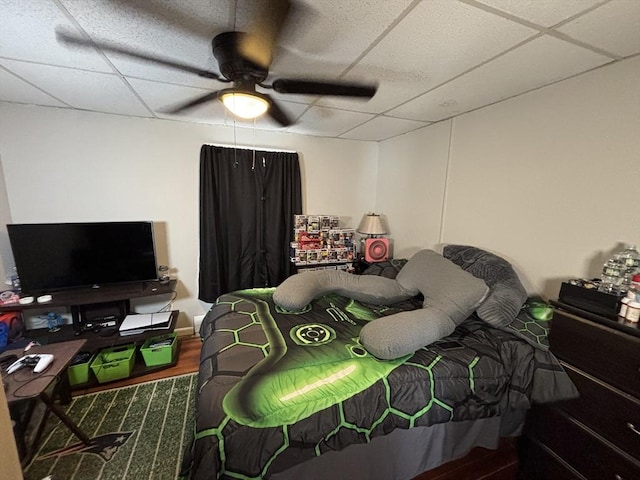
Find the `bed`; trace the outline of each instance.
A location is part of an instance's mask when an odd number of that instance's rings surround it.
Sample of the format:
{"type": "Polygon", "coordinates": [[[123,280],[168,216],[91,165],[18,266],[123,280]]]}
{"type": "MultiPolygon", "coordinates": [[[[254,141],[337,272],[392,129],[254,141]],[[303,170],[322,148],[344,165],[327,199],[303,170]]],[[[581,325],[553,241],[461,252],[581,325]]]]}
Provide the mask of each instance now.
{"type": "Polygon", "coordinates": [[[546,343],[547,320],[534,317],[529,303],[522,306],[515,319],[507,326],[497,329],[473,314],[455,329],[452,334],[409,355],[392,360],[380,360],[368,353],[359,340],[360,329],[373,319],[423,307],[421,296],[390,305],[371,305],[332,293],[313,300],[303,312],[288,312],[274,304],[272,288],[241,290],[221,296],[206,315],[200,330],[203,343],[199,373],[195,436],[184,456],[182,476],[193,479],[362,479],[407,480],[449,461],[463,456],[476,446],[495,449],[501,437],[518,436],[530,405],[576,397],[577,392],[546,343]]]}

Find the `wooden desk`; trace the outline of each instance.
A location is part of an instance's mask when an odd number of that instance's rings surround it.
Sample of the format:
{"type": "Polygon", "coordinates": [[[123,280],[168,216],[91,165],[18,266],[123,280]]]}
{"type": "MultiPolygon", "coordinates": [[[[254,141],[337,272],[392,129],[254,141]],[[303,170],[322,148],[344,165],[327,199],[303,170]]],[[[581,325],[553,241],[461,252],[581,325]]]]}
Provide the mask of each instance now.
{"type": "MultiPolygon", "coordinates": [[[[55,397],[60,396],[61,402],[68,403],[71,397],[66,369],[76,355],[84,345],[87,340],[75,340],[53,344],[32,347],[27,354],[49,353],[54,355],[54,360],[45,371],[35,374],[32,367],[25,366],[9,374],[3,371],[3,380],[6,384],[6,395],[12,418],[16,423],[16,441],[23,463],[27,463],[31,458],[38,445],[49,411],[53,412],[70,431],[75,435],[86,445],[91,445],[91,440],[66,414],[55,402],[55,397]],[[27,445],[24,438],[26,428],[31,418],[37,398],[43,401],[47,407],[45,414],[37,428],[34,440],[31,445],[27,445]],[[46,392],[54,381],[58,381],[51,394],[46,392]],[[25,407],[24,402],[30,402],[25,407]]],[[[15,354],[20,359],[24,354],[22,350],[8,350],[2,355],[15,354]]]]}

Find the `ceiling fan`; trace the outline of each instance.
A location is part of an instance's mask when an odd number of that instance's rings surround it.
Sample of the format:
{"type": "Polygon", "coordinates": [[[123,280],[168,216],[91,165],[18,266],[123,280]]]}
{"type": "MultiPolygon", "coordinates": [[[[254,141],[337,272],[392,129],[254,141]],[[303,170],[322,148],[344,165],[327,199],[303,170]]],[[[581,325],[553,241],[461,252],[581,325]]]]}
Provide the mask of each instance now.
{"type": "Polygon", "coordinates": [[[63,44],[93,49],[98,48],[106,52],[115,53],[169,67],[226,83],[232,83],[231,87],[211,92],[175,106],[164,112],[173,114],[186,111],[198,105],[218,99],[233,114],[241,118],[252,119],[266,113],[283,127],[291,125],[293,121],[268,94],[257,92],[256,86],[283,94],[304,94],[371,98],[378,91],[375,84],[335,81],[325,81],[317,79],[294,79],[280,78],[266,83],[278,36],[284,27],[290,12],[291,4],[289,0],[260,1],[263,8],[247,32],[232,31],[219,34],[212,41],[213,54],[218,63],[220,74],[192,66],[173,59],[164,58],[128,49],[108,42],[96,41],[57,30],[57,38],[63,44]]]}

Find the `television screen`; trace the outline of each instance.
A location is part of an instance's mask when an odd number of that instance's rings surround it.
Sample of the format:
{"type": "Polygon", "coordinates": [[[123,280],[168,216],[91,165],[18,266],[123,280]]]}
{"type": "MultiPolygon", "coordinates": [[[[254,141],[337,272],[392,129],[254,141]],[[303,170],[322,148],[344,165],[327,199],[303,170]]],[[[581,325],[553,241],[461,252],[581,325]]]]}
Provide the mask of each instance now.
{"type": "Polygon", "coordinates": [[[104,285],[157,279],[155,248],[152,222],[105,222],[103,223],[58,223],[36,224],[9,224],[7,228],[22,291],[31,294],[78,287],[95,287],[104,285]]]}

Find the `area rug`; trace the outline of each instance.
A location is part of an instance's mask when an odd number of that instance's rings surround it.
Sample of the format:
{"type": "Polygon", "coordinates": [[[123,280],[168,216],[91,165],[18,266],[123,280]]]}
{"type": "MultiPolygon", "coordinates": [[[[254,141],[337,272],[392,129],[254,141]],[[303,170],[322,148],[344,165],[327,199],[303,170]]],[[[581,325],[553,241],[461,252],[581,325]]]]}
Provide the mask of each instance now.
{"type": "Polygon", "coordinates": [[[193,421],[195,391],[197,387],[197,375],[191,374],[75,397],[64,410],[92,440],[92,446],[85,446],[53,415],[49,416],[39,449],[24,473],[26,480],[40,480],[48,476],[53,480],[174,479],[178,477],[183,451],[193,437],[193,421]]]}

